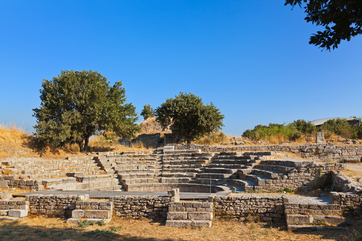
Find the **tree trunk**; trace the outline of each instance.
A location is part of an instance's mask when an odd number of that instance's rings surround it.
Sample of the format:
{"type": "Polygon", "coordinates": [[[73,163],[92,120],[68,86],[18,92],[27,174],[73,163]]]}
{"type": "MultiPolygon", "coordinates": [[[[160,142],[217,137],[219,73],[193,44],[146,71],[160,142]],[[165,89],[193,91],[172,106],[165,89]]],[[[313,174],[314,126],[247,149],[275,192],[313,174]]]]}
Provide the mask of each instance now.
{"type": "Polygon", "coordinates": [[[87,152],[89,151],[89,145],[88,147],[89,141],[89,137],[87,137],[85,138],[84,151],[87,152]]]}
{"type": "Polygon", "coordinates": [[[80,152],[84,151],[83,150],[83,141],[78,141],[77,143],[79,147],[80,152]]]}
{"type": "Polygon", "coordinates": [[[191,140],[187,140],[187,145],[190,145],[191,144],[191,140]]]}

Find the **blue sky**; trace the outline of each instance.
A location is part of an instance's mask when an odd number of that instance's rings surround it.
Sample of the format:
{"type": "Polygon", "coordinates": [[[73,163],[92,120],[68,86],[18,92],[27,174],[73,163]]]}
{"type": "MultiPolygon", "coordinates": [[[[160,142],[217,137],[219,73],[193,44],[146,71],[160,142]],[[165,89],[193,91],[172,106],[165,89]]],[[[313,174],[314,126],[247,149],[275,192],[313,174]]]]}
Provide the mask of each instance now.
{"type": "Polygon", "coordinates": [[[347,42],[343,42],[338,49],[328,52],[308,44],[310,35],[321,29],[304,21],[305,14],[298,6],[293,10],[281,0],[237,1],[202,0],[178,1],[154,0],[80,1],[33,1],[1,0],[0,5],[0,73],[0,124],[15,123],[30,133],[36,122],[32,109],[40,106],[39,90],[43,79],[51,79],[63,70],[93,70],[102,73],[112,83],[122,79],[128,102],[133,102],[139,114],[146,103],[154,108],[181,92],[190,92],[201,97],[205,103],[213,102],[225,116],[223,132],[230,135],[239,136],[246,130],[259,124],[278,123],[288,123],[298,119],[312,120],[329,117],[339,117],[360,116],[362,61],[362,37],[358,36],[347,42]]]}

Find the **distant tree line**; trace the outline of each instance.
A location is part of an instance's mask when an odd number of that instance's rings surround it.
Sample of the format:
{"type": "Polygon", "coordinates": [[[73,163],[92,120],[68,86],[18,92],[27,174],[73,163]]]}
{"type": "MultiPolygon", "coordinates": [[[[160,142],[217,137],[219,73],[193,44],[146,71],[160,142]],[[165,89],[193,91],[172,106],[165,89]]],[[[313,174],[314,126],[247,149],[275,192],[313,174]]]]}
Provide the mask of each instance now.
{"type": "Polygon", "coordinates": [[[278,136],[283,137],[290,140],[296,140],[304,136],[312,135],[316,132],[324,132],[326,139],[334,135],[342,136],[343,138],[358,139],[362,139],[362,126],[353,126],[348,123],[347,120],[338,118],[329,120],[320,126],[316,127],[311,122],[299,119],[288,124],[280,124],[270,123],[268,126],[264,125],[259,125],[255,126],[253,130],[247,129],[241,136],[246,137],[252,140],[264,140],[269,138],[273,136],[278,136]]]}

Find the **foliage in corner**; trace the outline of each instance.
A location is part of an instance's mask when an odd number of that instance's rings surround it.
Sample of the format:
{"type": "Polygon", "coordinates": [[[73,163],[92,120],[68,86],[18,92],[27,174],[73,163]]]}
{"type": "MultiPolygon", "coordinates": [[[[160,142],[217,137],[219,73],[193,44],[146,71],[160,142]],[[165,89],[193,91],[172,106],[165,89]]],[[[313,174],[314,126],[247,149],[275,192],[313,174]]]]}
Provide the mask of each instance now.
{"type": "Polygon", "coordinates": [[[319,31],[315,34],[311,36],[309,43],[320,47],[321,48],[329,50],[337,48],[341,41],[341,40],[345,40],[349,41],[350,39],[362,33],[362,0],[286,0],[285,5],[298,6],[302,7],[302,3],[305,3],[304,7],[306,15],[305,20],[314,24],[325,27],[324,31],[319,31]]]}
{"type": "Polygon", "coordinates": [[[204,105],[201,98],[191,93],[181,93],[174,98],[168,98],[161,106],[156,109],[156,119],[165,130],[169,125],[172,132],[182,141],[187,141],[188,145],[194,140],[199,138],[207,134],[220,130],[223,124],[224,115],[221,114],[218,108],[211,103],[207,105],[204,105]]]}
{"type": "Polygon", "coordinates": [[[125,90],[122,86],[122,82],[117,80],[112,87],[107,81],[106,77],[94,71],[72,71],[63,71],[51,80],[43,79],[40,94],[41,104],[39,108],[33,109],[37,122],[34,127],[36,131],[34,134],[40,144],[56,147],[63,146],[69,143],[77,143],[82,151],[87,151],[90,137],[95,134],[111,131],[124,138],[132,138],[139,129],[136,123],[137,117],[134,106],[130,103],[125,103],[126,99],[125,90]]]}

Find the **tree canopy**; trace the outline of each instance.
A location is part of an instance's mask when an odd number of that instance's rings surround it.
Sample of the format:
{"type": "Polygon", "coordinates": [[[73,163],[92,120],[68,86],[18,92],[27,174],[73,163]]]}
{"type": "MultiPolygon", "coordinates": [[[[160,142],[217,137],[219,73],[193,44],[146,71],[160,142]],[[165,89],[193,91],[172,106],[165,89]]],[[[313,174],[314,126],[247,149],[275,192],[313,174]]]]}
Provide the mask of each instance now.
{"type": "Polygon", "coordinates": [[[140,129],[135,123],[137,119],[135,108],[131,103],[125,103],[126,99],[125,92],[121,81],[116,81],[114,85],[110,86],[105,77],[99,73],[92,71],[72,71],[63,71],[51,80],[43,79],[40,94],[41,104],[39,108],[33,109],[37,122],[34,127],[36,131],[35,136],[42,145],[59,146],[70,143],[77,143],[82,151],[88,149],[89,138],[97,132],[112,131],[117,135],[124,138],[131,138],[140,129]]]}
{"type": "Polygon", "coordinates": [[[207,105],[204,105],[201,98],[191,93],[181,93],[174,98],[168,98],[161,106],[156,109],[156,119],[161,125],[163,129],[167,128],[169,126],[172,131],[180,141],[187,141],[188,145],[192,141],[205,135],[220,130],[223,125],[222,120],[223,122],[224,117],[216,107],[211,103],[207,105]]]}
{"type": "Polygon", "coordinates": [[[153,117],[155,116],[155,112],[153,108],[148,104],[149,105],[144,105],[142,112],[141,111],[140,115],[143,116],[144,120],[149,119],[147,118],[153,117]]]}
{"type": "Polygon", "coordinates": [[[325,31],[319,31],[311,36],[309,43],[320,47],[321,48],[329,50],[337,48],[341,41],[341,40],[345,40],[349,41],[352,37],[362,33],[362,0],[286,0],[285,5],[298,6],[302,7],[303,3],[307,3],[303,5],[307,15],[304,19],[308,22],[325,27],[325,31]]]}

